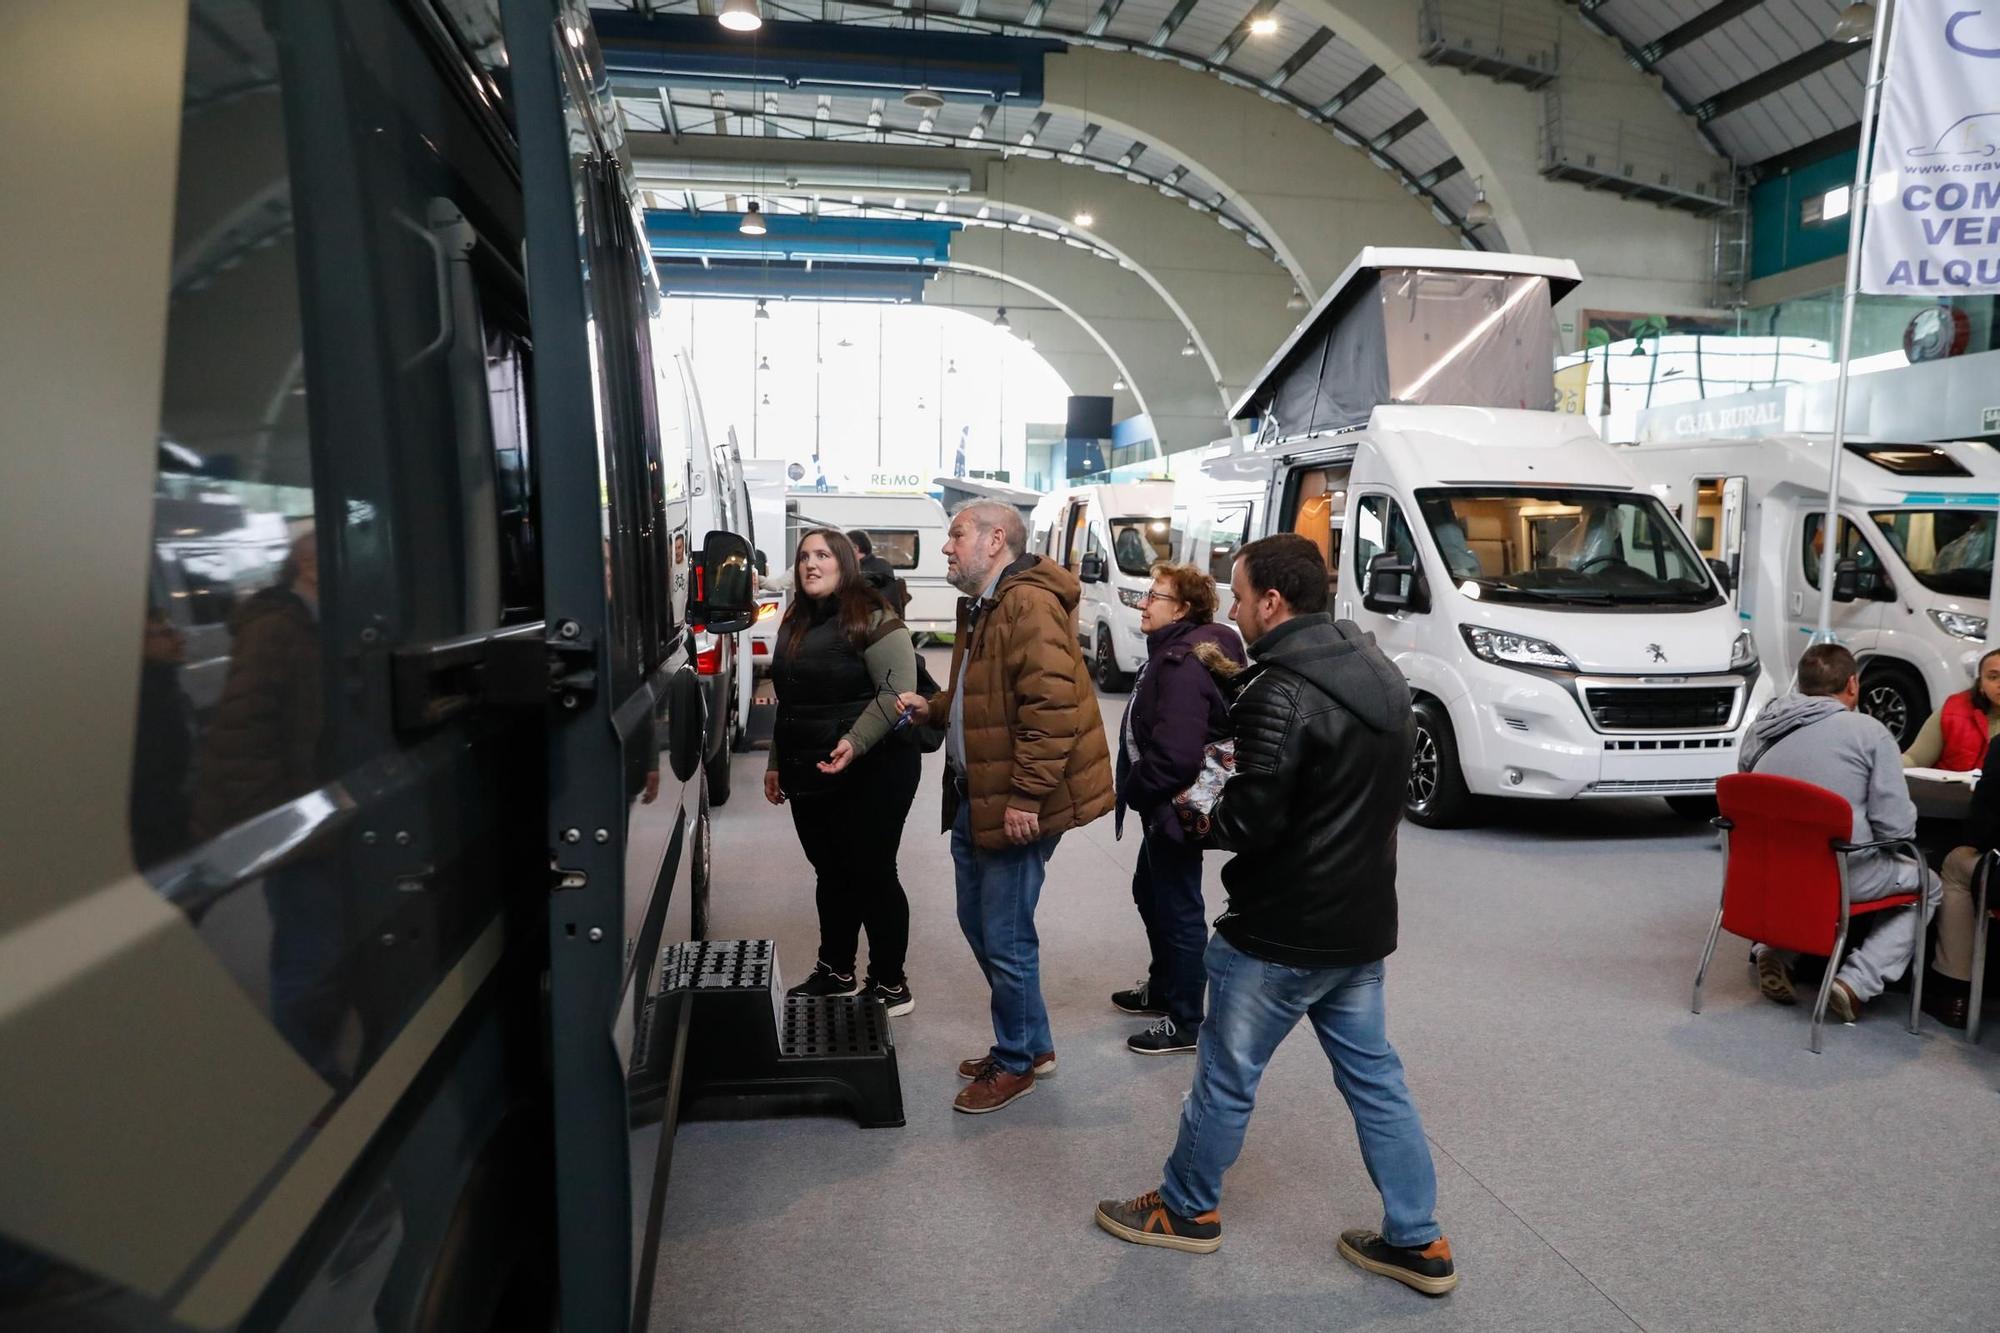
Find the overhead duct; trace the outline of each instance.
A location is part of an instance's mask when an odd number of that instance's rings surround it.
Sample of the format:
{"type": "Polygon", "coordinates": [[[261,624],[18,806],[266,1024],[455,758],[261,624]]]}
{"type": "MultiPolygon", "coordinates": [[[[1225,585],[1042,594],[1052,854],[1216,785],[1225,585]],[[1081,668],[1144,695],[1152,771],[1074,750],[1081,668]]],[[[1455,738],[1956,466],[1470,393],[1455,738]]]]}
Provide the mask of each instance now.
{"type": "Polygon", "coordinates": [[[761,195],[864,190],[920,197],[953,197],[970,193],[972,182],[971,171],[939,168],[906,168],[791,162],[753,162],[682,158],[645,158],[634,160],[634,173],[641,188],[669,187],[748,192],[761,195]]]}

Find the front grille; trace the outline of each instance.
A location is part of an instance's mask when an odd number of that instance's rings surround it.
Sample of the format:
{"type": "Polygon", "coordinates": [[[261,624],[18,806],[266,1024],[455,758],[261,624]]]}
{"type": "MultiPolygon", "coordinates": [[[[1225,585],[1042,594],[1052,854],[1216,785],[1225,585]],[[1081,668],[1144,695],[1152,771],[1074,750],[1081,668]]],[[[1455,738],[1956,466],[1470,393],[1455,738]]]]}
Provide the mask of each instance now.
{"type": "Polygon", "coordinates": [[[1592,718],[1599,729],[1610,731],[1680,731],[1718,729],[1728,726],[1734,713],[1738,690],[1733,686],[1680,686],[1676,687],[1614,687],[1586,689],[1585,697],[1592,718]]]}

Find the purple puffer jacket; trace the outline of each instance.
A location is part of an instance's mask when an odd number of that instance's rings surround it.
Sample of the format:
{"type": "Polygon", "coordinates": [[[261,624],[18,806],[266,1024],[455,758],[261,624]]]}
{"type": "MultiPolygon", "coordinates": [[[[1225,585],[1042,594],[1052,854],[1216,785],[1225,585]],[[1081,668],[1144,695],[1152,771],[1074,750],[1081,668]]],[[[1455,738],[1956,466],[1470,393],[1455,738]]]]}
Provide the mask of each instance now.
{"type": "Polygon", "coordinates": [[[1114,829],[1122,838],[1123,816],[1128,807],[1139,813],[1142,827],[1174,841],[1184,841],[1179,821],[1165,811],[1172,798],[1191,784],[1200,771],[1205,744],[1229,735],[1229,703],[1208,668],[1194,654],[1200,643],[1211,643],[1240,665],[1248,663],[1242,639],[1232,627],[1222,624],[1192,624],[1179,620],[1148,634],[1148,658],[1128,704],[1127,725],[1121,725],[1116,769],[1117,795],[1114,829]]]}

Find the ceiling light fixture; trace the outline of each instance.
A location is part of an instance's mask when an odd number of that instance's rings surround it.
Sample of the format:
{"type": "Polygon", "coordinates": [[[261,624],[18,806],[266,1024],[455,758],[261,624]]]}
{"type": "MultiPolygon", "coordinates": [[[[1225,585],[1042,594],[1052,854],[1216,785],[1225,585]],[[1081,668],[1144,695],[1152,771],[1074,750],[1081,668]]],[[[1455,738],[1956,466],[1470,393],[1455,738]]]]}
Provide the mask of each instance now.
{"type": "Polygon", "coordinates": [[[1127,383],[1121,375],[1114,379],[1111,388],[1113,392],[1122,392],[1127,390],[1127,383]]]}
{"type": "Polygon", "coordinates": [[[758,366],[758,371],[769,371],[771,368],[769,363],[768,356],[762,356],[758,366]]]}
{"type": "Polygon", "coordinates": [[[1007,311],[1005,307],[999,307],[993,322],[995,328],[1003,332],[1011,332],[1011,325],[1007,316],[1007,311]]]}
{"type": "Polygon", "coordinates": [[[949,375],[956,375],[955,358],[949,360],[946,372],[949,375]]]}
{"type": "Polygon", "coordinates": [[[1857,43],[1872,37],[1876,23],[1876,13],[1874,4],[1864,2],[1850,3],[1843,8],[1829,37],[1833,42],[1850,44],[1857,43]]]}
{"type": "Polygon", "coordinates": [[[1031,335],[1024,333],[1019,338],[1021,346],[1027,350],[1033,351],[1036,346],[1035,342],[1031,335]]]}
{"type": "Polygon", "coordinates": [[[734,32],[754,32],[762,26],[763,21],[757,0],[725,0],[717,19],[723,27],[734,32]]]}
{"type": "Polygon", "coordinates": [[[1495,213],[1487,198],[1481,182],[1476,180],[1476,197],[1467,210],[1464,219],[1464,226],[1469,229],[1493,224],[1495,220],[1495,213]]]}
{"type": "Polygon", "coordinates": [[[749,203],[739,226],[739,232],[744,235],[755,236],[763,236],[767,234],[767,228],[759,203],[753,200],[749,203]]]}
{"type": "Polygon", "coordinates": [[[770,406],[770,399],[768,393],[763,393],[761,400],[761,405],[766,406],[770,406]]]}
{"type": "Polygon", "coordinates": [[[1087,228],[1094,225],[1094,216],[1088,208],[1082,208],[1075,213],[1073,219],[1074,225],[1087,228]]]}
{"type": "Polygon", "coordinates": [[[1257,36],[1269,36],[1276,33],[1279,25],[1275,18],[1267,14],[1254,19],[1250,25],[1250,32],[1257,36]]]}
{"type": "Polygon", "coordinates": [[[933,111],[940,109],[944,104],[944,98],[925,83],[914,89],[907,91],[902,98],[904,104],[918,110],[933,111]]]}
{"type": "Polygon", "coordinates": [[[1190,336],[1185,342],[1180,352],[1180,355],[1187,358],[1191,358],[1198,355],[1198,349],[1190,336]]]}
{"type": "Polygon", "coordinates": [[[1295,285],[1286,301],[1285,309],[1294,312],[1305,310],[1309,304],[1300,289],[1295,285]]]}
{"type": "Polygon", "coordinates": [[[765,299],[760,298],[756,300],[754,318],[758,320],[768,320],[770,317],[766,305],[765,299]]]}

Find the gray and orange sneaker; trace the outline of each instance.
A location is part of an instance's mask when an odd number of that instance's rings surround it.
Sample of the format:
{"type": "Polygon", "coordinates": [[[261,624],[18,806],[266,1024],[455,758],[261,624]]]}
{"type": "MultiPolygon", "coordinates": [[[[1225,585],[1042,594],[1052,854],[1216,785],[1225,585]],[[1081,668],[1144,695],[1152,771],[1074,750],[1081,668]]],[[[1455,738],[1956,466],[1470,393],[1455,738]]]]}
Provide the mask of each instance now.
{"type": "Polygon", "coordinates": [[[1098,1225],[1114,1236],[1133,1243],[1171,1248],[1193,1253],[1212,1253],[1222,1244],[1219,1211],[1211,1210],[1188,1218],[1178,1214],[1166,1205],[1157,1189],[1126,1201],[1108,1200],[1099,1202],[1095,1215],[1098,1225]]]}
{"type": "Polygon", "coordinates": [[[1459,1283],[1448,1239],[1441,1236],[1423,1247],[1400,1247],[1391,1245],[1377,1232],[1365,1229],[1354,1229],[1341,1232],[1337,1251],[1348,1261],[1365,1270],[1392,1278],[1429,1296],[1443,1296],[1459,1283]]]}

